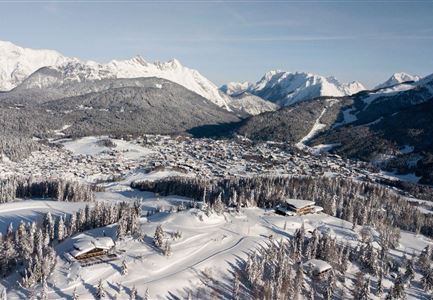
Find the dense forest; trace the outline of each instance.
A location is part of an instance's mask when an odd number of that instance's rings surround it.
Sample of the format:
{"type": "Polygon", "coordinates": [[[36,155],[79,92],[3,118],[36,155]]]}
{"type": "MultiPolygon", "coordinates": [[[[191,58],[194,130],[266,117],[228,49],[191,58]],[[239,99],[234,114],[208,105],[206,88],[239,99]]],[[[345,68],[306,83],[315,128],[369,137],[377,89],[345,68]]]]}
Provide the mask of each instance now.
{"type": "Polygon", "coordinates": [[[314,200],[318,206],[322,206],[325,213],[359,225],[369,224],[380,230],[394,227],[423,234],[433,238],[433,214],[426,214],[417,209],[416,203],[411,202],[395,191],[382,185],[342,178],[336,177],[313,177],[309,176],[297,177],[292,176],[284,177],[270,177],[258,176],[254,177],[231,178],[211,181],[203,179],[176,177],[163,179],[156,181],[143,181],[131,183],[131,187],[154,192],[163,195],[179,195],[189,197],[199,201],[204,201],[212,205],[219,197],[226,205],[240,207],[256,206],[266,208],[272,208],[281,203],[287,198],[314,200]]]}
{"type": "Polygon", "coordinates": [[[27,178],[17,177],[6,178],[0,179],[0,203],[5,203],[15,201],[16,198],[51,198],[57,201],[78,202],[90,202],[94,200],[94,194],[95,186],[75,181],[71,181],[60,179],[34,179],[31,177],[27,178]]]}

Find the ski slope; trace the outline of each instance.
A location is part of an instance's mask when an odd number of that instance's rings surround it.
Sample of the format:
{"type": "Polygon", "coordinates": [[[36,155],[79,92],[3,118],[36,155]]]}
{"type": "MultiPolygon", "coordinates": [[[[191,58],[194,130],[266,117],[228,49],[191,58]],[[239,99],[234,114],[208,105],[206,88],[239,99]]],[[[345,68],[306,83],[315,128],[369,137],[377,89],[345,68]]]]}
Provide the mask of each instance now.
{"type": "MultiPolygon", "coordinates": [[[[148,288],[151,299],[186,298],[190,292],[206,286],[206,280],[211,277],[217,280],[225,281],[230,265],[243,258],[252,250],[268,241],[271,236],[276,239],[293,237],[295,231],[304,223],[304,227],[311,230],[315,228],[322,232],[326,232],[345,242],[355,245],[359,238],[360,227],[353,228],[351,223],[323,214],[287,217],[277,215],[272,211],[255,208],[245,208],[239,213],[227,212],[222,215],[212,214],[208,216],[198,209],[192,209],[179,212],[170,212],[170,207],[188,199],[176,196],[166,197],[156,197],[153,193],[128,190],[126,183],[112,184],[107,191],[97,194],[97,201],[133,201],[139,198],[142,202],[143,216],[140,220],[140,226],[147,236],[144,241],[128,238],[116,242],[116,249],[122,258],[113,262],[85,267],[81,267],[76,263],[71,264],[63,258],[64,253],[70,251],[75,240],[88,236],[100,236],[104,234],[115,238],[117,225],[91,230],[68,239],[56,246],[57,257],[57,265],[54,272],[48,281],[49,291],[49,299],[62,299],[71,297],[75,288],[81,299],[93,299],[98,281],[103,278],[108,300],[116,296],[127,300],[130,291],[135,285],[139,295],[144,295],[148,288]],[[171,240],[172,256],[164,256],[154,247],[152,238],[156,227],[159,223],[167,234],[179,231],[183,234],[180,239],[171,240]],[[122,259],[126,261],[128,269],[128,275],[120,275],[122,259]],[[158,207],[161,211],[148,217],[144,217],[147,211],[158,207]]],[[[402,232],[401,245],[392,253],[396,255],[411,255],[420,251],[432,241],[425,238],[420,238],[411,233],[402,232]]],[[[60,203],[45,201],[30,201],[29,211],[52,209],[65,212],[69,209],[76,209],[83,205],[79,203],[60,203]]],[[[10,276],[0,284],[8,284],[8,299],[22,299],[26,292],[14,281],[14,277],[10,276]]],[[[2,219],[7,216],[19,219],[25,215],[19,205],[10,205],[0,211],[2,219]]],[[[208,299],[211,294],[201,294],[200,299],[208,299]]]]}

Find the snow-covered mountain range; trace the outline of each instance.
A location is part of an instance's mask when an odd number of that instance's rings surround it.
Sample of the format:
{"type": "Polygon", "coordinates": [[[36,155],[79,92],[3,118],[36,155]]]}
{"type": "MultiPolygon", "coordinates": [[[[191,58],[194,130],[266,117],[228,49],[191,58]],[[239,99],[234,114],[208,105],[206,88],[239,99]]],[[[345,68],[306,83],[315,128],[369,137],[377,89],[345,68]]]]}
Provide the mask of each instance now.
{"type": "Polygon", "coordinates": [[[52,65],[58,65],[72,61],[76,59],[66,57],[56,51],[50,50],[38,50],[20,47],[10,42],[4,41],[0,41],[0,91],[5,91],[13,89],[32,73],[42,67],[52,65]]]}
{"type": "Polygon", "coordinates": [[[68,58],[55,51],[49,50],[35,50],[22,48],[9,42],[0,42],[0,90],[6,91],[14,88],[23,83],[22,88],[44,88],[60,86],[69,82],[80,82],[105,79],[122,78],[156,77],[166,79],[179,84],[208,99],[219,106],[229,110],[230,97],[219,91],[218,87],[197,71],[183,66],[176,58],[166,62],[149,63],[139,56],[126,60],[113,60],[106,64],[89,61],[85,62],[75,58],[68,58]]]}
{"type": "MultiPolygon", "coordinates": [[[[110,79],[153,77],[165,79],[176,83],[204,97],[220,107],[230,111],[256,114],[275,109],[279,106],[287,106],[302,101],[322,96],[345,96],[354,94],[366,89],[360,82],[342,83],[333,77],[326,77],[309,73],[299,72],[272,71],[268,72],[256,83],[245,82],[241,83],[231,82],[219,88],[196,70],[183,66],[178,60],[174,59],[164,62],[148,62],[140,56],[125,60],[113,60],[107,63],[100,63],[92,61],[83,61],[77,58],[67,57],[54,50],[39,50],[23,48],[12,43],[0,41],[0,91],[8,91],[13,89],[26,90],[40,90],[48,88],[53,89],[65,87],[72,83],[79,83],[110,79]],[[272,102],[277,105],[272,105],[266,101],[272,102]]],[[[396,73],[390,79],[375,88],[385,88],[409,81],[419,81],[420,77],[402,73],[396,73]]]]}
{"type": "Polygon", "coordinates": [[[416,75],[412,75],[402,72],[398,72],[400,73],[394,73],[388,80],[383,83],[376,86],[375,89],[378,89],[390,87],[401,83],[413,81],[415,82],[420,80],[422,78],[421,77],[416,75]]]}
{"type": "Polygon", "coordinates": [[[323,96],[344,96],[353,94],[366,89],[360,82],[343,83],[339,82],[335,77],[326,77],[309,73],[299,72],[294,73],[274,70],[266,73],[256,84],[247,83],[230,83],[219,88],[228,94],[238,94],[245,91],[273,102],[281,106],[287,106],[301,101],[323,96]]]}

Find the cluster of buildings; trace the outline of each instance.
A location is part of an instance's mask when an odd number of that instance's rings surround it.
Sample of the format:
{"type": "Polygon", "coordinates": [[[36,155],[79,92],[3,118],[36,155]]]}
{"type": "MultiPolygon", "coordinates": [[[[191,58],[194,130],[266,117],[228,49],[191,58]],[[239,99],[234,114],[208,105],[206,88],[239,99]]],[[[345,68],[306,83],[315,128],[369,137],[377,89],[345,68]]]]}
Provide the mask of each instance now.
{"type": "Polygon", "coordinates": [[[112,148],[94,155],[75,154],[60,147],[43,147],[43,150],[34,152],[31,156],[21,162],[10,162],[0,163],[0,174],[17,174],[25,176],[64,177],[90,181],[108,180],[125,176],[136,169],[153,170],[157,168],[167,168],[176,169],[194,176],[209,178],[234,176],[273,175],[282,175],[289,174],[301,176],[306,175],[316,176],[321,175],[366,178],[376,175],[368,170],[366,164],[343,159],[337,156],[319,156],[303,152],[289,147],[283,143],[268,142],[257,144],[245,139],[239,138],[226,140],[198,139],[183,136],[175,137],[156,135],[146,135],[126,142],[131,145],[131,150],[141,146],[147,150],[143,155],[136,155],[132,158],[125,150],[112,148]]]}

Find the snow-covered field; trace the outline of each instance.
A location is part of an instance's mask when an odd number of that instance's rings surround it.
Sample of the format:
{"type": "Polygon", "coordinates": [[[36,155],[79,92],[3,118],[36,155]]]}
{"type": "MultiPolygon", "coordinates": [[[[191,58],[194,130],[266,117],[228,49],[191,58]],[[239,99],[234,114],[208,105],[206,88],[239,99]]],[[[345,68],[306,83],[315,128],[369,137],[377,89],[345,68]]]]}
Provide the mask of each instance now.
{"type": "MultiPolygon", "coordinates": [[[[89,137],[85,137],[77,140],[65,141],[62,143],[66,149],[70,151],[76,155],[97,155],[112,148],[98,144],[100,142],[109,137],[105,136],[101,136],[97,137],[91,136],[89,137]]],[[[144,156],[149,155],[152,151],[143,147],[127,142],[123,140],[115,139],[111,139],[116,146],[113,148],[115,149],[123,154],[126,159],[136,160],[144,156]]]]}
{"type": "MultiPolygon", "coordinates": [[[[323,214],[287,217],[276,215],[273,211],[256,208],[243,208],[239,213],[227,212],[222,215],[213,214],[206,216],[201,210],[193,209],[172,213],[170,208],[191,199],[176,196],[164,197],[156,197],[153,193],[136,191],[129,188],[126,182],[106,184],[106,191],[96,194],[97,201],[130,201],[141,199],[143,212],[140,221],[141,229],[147,234],[143,241],[127,238],[116,242],[116,250],[121,256],[120,260],[86,267],[82,267],[75,263],[70,263],[64,259],[64,253],[72,250],[73,242],[86,235],[99,237],[103,233],[116,239],[116,225],[87,231],[64,241],[55,247],[58,256],[56,269],[48,281],[49,299],[69,299],[75,289],[81,299],[93,299],[99,279],[103,279],[108,298],[129,299],[129,293],[135,286],[139,295],[144,295],[148,289],[150,299],[169,299],[186,298],[189,292],[205,286],[204,277],[209,276],[218,280],[225,280],[230,265],[243,258],[260,244],[267,242],[271,236],[276,239],[293,237],[294,231],[303,225],[308,230],[317,229],[322,232],[327,232],[339,240],[355,245],[359,238],[360,227],[353,228],[351,223],[323,214]],[[157,225],[161,225],[167,236],[175,232],[181,232],[181,238],[171,239],[172,256],[164,256],[153,244],[152,238],[157,225]],[[121,275],[121,261],[126,260],[128,275],[121,275]],[[158,213],[145,217],[147,211],[157,209],[158,213]]],[[[82,207],[84,203],[63,203],[46,200],[25,200],[27,201],[1,205],[0,215],[2,222],[0,226],[4,227],[7,219],[16,222],[21,219],[28,221],[40,218],[41,214],[47,211],[58,214],[68,213],[82,207]]],[[[428,244],[432,244],[432,240],[406,232],[402,232],[399,247],[391,252],[399,256],[417,254],[428,244]]],[[[15,277],[11,276],[0,283],[8,288],[8,299],[22,299],[26,297],[23,289],[19,287],[15,277]]],[[[408,292],[409,298],[415,299],[416,292],[409,288],[408,292]]],[[[211,294],[203,294],[201,299],[208,299],[211,294]]],[[[355,275],[347,274],[349,278],[355,275]]]]}

